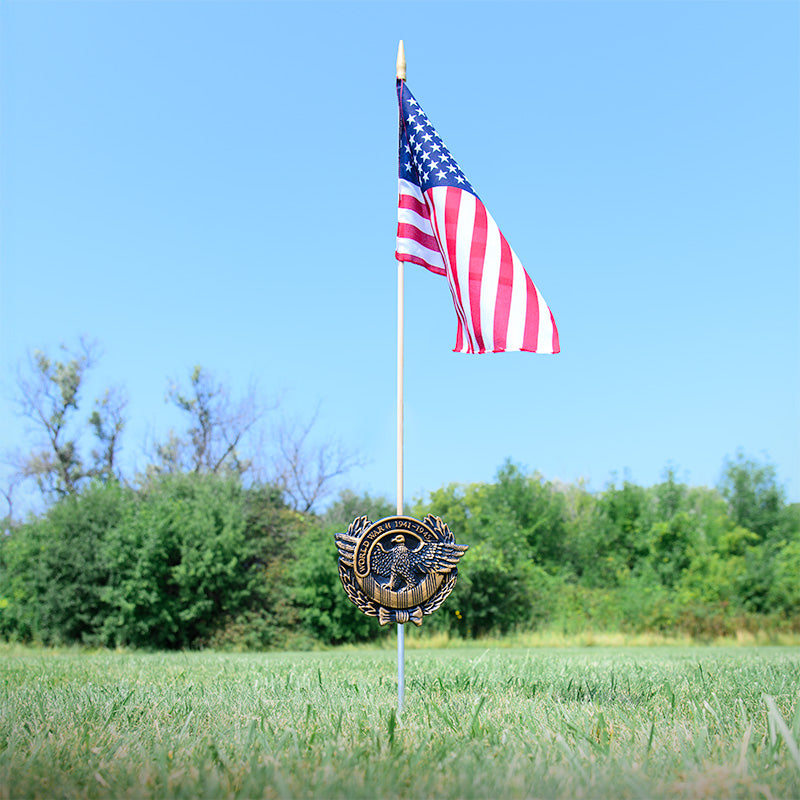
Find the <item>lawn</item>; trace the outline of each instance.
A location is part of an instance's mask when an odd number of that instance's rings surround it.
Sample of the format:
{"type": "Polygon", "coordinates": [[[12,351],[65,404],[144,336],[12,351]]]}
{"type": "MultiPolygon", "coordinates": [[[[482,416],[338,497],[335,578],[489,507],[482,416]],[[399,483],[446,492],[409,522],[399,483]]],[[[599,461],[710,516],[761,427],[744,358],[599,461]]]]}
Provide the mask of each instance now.
{"type": "Polygon", "coordinates": [[[6,647],[0,651],[0,797],[184,798],[503,798],[800,797],[800,647],[671,647],[493,648],[409,650],[406,655],[406,707],[400,720],[396,715],[396,661],[391,649],[272,654],[60,652],[6,647]]]}

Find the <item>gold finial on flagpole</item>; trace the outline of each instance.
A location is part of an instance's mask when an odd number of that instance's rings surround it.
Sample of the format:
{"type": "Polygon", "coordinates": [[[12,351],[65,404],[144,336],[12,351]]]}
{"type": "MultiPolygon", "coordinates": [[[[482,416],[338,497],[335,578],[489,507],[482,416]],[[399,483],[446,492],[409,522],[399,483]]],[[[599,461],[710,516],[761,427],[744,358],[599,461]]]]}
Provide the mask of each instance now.
{"type": "Polygon", "coordinates": [[[396,66],[396,76],[398,80],[406,81],[406,63],[404,51],[404,44],[402,39],[399,42],[396,66]]]}

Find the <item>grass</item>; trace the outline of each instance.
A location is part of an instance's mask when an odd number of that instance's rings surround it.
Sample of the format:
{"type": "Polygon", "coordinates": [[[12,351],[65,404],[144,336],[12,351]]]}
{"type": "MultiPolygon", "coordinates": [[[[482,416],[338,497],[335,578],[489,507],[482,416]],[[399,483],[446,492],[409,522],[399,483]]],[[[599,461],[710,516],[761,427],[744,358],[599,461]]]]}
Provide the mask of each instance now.
{"type": "Polygon", "coordinates": [[[158,654],[35,650],[19,648],[0,649],[0,797],[177,798],[426,798],[547,797],[592,798],[725,797],[800,798],[800,647],[593,647],[528,648],[497,647],[409,650],[406,655],[407,706],[400,720],[396,714],[396,664],[393,650],[341,650],[322,653],[251,654],[189,653],[158,654]]]}
{"type": "MultiPolygon", "coordinates": [[[[565,633],[556,629],[545,629],[529,632],[518,632],[476,639],[463,639],[452,637],[446,633],[412,630],[406,637],[406,649],[458,648],[462,647],[517,648],[590,647],[594,646],[617,647],[654,647],[675,646],[686,647],[696,645],[743,646],[762,645],[800,646],[800,634],[780,631],[760,631],[755,634],[742,629],[729,636],[696,638],[687,634],[669,635],[657,633],[644,633],[610,632],[589,630],[573,633],[565,633]]],[[[379,640],[379,646],[388,649],[396,648],[396,639],[391,635],[379,640]]]]}

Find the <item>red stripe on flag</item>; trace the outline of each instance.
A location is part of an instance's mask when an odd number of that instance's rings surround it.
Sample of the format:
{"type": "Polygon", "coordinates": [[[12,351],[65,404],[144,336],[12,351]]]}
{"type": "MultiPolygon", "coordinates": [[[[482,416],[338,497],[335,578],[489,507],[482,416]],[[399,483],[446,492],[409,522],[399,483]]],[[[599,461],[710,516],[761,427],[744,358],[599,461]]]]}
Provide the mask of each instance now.
{"type": "Polygon", "coordinates": [[[401,193],[399,196],[398,207],[408,209],[418,214],[424,218],[429,219],[430,217],[430,213],[426,205],[418,200],[417,198],[411,195],[401,193]]]}
{"type": "Polygon", "coordinates": [[[483,338],[481,320],[481,291],[487,239],[488,222],[486,209],[476,197],[475,208],[475,215],[470,252],[469,275],[469,292],[471,321],[479,354],[486,350],[483,338]]]}
{"type": "Polygon", "coordinates": [[[538,344],[539,326],[540,322],[539,315],[539,307],[537,293],[533,282],[525,271],[526,306],[525,328],[524,328],[522,349],[536,351],[538,344]]]}
{"type": "Polygon", "coordinates": [[[435,237],[422,231],[414,225],[407,223],[398,223],[397,237],[399,238],[412,240],[431,250],[439,251],[439,244],[435,237]]]}
{"type": "Polygon", "coordinates": [[[505,351],[511,304],[513,277],[513,258],[510,246],[500,231],[500,260],[497,293],[495,303],[494,330],[494,352],[505,351]]]}
{"type": "Polygon", "coordinates": [[[444,212],[445,238],[448,260],[450,268],[450,277],[455,290],[456,310],[463,328],[463,334],[467,339],[468,348],[467,352],[475,352],[469,322],[466,318],[462,297],[462,290],[459,279],[459,265],[457,261],[457,237],[462,190],[451,187],[447,187],[446,191],[444,212]]]}
{"type": "Polygon", "coordinates": [[[396,251],[395,256],[396,260],[415,264],[421,266],[438,275],[446,276],[446,269],[433,266],[424,259],[414,255],[396,251]]]}
{"type": "MultiPolygon", "coordinates": [[[[444,239],[447,252],[448,260],[454,273],[457,272],[456,267],[456,253],[458,222],[458,218],[461,196],[461,191],[447,186],[446,191],[444,213],[445,235],[444,239]]],[[[441,234],[441,230],[436,232],[441,234]]]]}
{"type": "Polygon", "coordinates": [[[458,318],[456,342],[453,352],[461,352],[463,345],[464,338],[463,333],[463,326],[460,318],[458,318]]]}

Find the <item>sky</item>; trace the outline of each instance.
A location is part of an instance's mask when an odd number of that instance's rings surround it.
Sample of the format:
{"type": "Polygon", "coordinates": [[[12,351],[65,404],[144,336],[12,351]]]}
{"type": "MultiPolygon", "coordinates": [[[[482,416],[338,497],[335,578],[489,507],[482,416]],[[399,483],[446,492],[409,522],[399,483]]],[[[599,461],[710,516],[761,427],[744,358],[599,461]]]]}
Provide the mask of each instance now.
{"type": "Polygon", "coordinates": [[[0,450],[27,449],[33,440],[14,402],[16,375],[28,352],[93,338],[104,354],[87,383],[87,402],[109,385],[123,385],[129,399],[122,455],[129,470],[142,467],[145,447],[181,421],[164,399],[168,384],[200,364],[240,394],[253,382],[275,404],[274,419],[315,420],[317,442],[340,442],[363,458],[340,486],[395,498],[397,108],[394,68],[398,41],[404,39],[409,86],[546,299],[559,327],[561,354],[454,354],[456,318],[445,279],[408,264],[405,270],[405,494],[408,501],[451,483],[490,482],[507,459],[552,481],[583,482],[595,492],[620,479],[651,486],[671,469],[688,484],[714,486],[736,452],[773,464],[790,501],[800,501],[800,4],[786,1],[732,2],[282,2],[2,0],[0,21],[0,450]]]}

